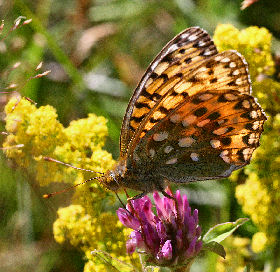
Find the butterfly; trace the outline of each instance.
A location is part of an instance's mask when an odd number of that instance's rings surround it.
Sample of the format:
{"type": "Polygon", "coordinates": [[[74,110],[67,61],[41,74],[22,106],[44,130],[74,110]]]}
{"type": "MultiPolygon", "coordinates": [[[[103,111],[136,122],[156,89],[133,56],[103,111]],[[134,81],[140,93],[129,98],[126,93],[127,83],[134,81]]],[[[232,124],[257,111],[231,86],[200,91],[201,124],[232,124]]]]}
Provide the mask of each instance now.
{"type": "Polygon", "coordinates": [[[128,188],[140,191],[139,197],[155,190],[163,192],[167,181],[175,183],[179,183],[224,178],[230,176],[233,171],[241,168],[249,163],[253,152],[259,145],[259,141],[266,118],[264,111],[251,94],[251,83],[247,64],[243,56],[236,51],[231,50],[218,53],[217,49],[207,32],[198,27],[192,27],[185,30],[176,36],[166,45],[149,66],[133,94],[128,105],[122,124],[120,140],[120,157],[114,169],[109,171],[99,178],[100,182],[110,190],[117,191],[121,188],[128,188]]]}

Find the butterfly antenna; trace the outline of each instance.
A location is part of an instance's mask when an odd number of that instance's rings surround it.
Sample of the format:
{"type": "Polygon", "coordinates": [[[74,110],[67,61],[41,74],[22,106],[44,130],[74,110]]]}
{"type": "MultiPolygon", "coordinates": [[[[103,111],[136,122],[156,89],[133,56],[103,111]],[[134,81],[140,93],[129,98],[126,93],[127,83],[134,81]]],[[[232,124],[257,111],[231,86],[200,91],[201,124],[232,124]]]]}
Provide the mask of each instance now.
{"type": "Polygon", "coordinates": [[[70,187],[60,191],[55,192],[48,194],[44,194],[43,197],[44,198],[46,199],[58,194],[59,194],[70,191],[71,190],[78,186],[82,185],[90,181],[97,179],[99,179],[99,177],[94,177],[92,178],[91,178],[87,180],[83,181],[83,182],[70,187]]]}
{"type": "Polygon", "coordinates": [[[44,160],[47,161],[53,162],[64,165],[65,166],[73,168],[77,170],[87,171],[88,172],[100,174],[104,175],[104,173],[102,172],[92,171],[94,170],[85,169],[73,166],[73,165],[59,161],[50,157],[43,157],[44,160]]]}

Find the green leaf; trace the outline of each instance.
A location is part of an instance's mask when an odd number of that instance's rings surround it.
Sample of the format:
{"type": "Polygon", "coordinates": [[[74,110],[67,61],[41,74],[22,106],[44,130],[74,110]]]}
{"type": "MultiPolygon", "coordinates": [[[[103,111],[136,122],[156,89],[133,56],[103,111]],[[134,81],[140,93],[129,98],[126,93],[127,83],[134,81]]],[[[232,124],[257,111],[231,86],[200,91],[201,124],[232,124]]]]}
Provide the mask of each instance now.
{"type": "Polygon", "coordinates": [[[228,222],[220,224],[217,225],[212,228],[210,228],[208,232],[204,235],[203,240],[203,242],[207,244],[211,242],[215,242],[219,243],[229,236],[230,235],[239,227],[249,220],[248,218],[241,218],[234,222],[228,222]]]}
{"type": "Polygon", "coordinates": [[[224,247],[220,244],[216,242],[212,241],[212,242],[207,243],[203,245],[203,250],[207,250],[211,251],[224,258],[226,257],[226,253],[224,247]]]}

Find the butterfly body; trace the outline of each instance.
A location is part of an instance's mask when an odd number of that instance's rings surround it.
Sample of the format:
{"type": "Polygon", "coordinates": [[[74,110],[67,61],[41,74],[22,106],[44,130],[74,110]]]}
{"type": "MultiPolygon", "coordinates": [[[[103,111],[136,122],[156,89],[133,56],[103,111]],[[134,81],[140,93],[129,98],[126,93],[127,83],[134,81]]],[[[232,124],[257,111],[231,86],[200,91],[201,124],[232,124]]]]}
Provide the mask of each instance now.
{"type": "Polygon", "coordinates": [[[151,165],[141,165],[141,167],[128,167],[126,159],[120,159],[113,169],[107,172],[99,181],[109,189],[113,191],[117,191],[123,188],[128,188],[145,193],[151,192],[155,190],[161,191],[165,188],[164,184],[165,182],[161,176],[154,171],[154,167],[151,165]]]}
{"type": "Polygon", "coordinates": [[[120,140],[120,158],[115,168],[104,175],[100,180],[109,189],[116,191],[121,188],[130,188],[146,193],[156,190],[163,191],[167,180],[172,182],[179,183],[228,177],[234,171],[249,163],[253,152],[259,144],[259,140],[266,117],[260,106],[251,94],[251,83],[246,61],[238,52],[231,50],[219,53],[209,35],[199,27],[187,28],[167,44],[151,64],[138,85],[130,101],[123,121],[120,140]]]}

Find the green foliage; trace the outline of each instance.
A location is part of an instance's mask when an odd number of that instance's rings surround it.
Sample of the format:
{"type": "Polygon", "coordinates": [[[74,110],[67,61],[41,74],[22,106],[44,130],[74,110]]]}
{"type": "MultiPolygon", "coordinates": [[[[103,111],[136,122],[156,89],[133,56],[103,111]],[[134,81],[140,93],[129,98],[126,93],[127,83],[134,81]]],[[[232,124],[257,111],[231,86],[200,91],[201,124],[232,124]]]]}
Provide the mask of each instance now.
{"type": "MultiPolygon", "coordinates": [[[[40,195],[68,187],[61,182],[73,185],[93,176],[44,160],[43,156],[49,156],[76,166],[97,171],[107,171],[114,163],[111,153],[117,158],[120,125],[131,91],[135,87],[147,65],[167,41],[180,31],[189,26],[199,25],[211,33],[216,28],[214,39],[219,50],[235,49],[244,55],[249,64],[253,87],[253,92],[269,117],[258,149],[250,165],[232,177],[232,188],[225,190],[198,191],[197,187],[188,187],[191,205],[199,205],[200,221],[212,225],[249,216],[255,228],[243,227],[236,232],[243,237],[229,237],[223,243],[227,256],[225,260],[219,257],[213,260],[212,255],[203,256],[196,270],[224,272],[229,271],[240,272],[250,263],[250,271],[263,271],[265,266],[278,272],[280,268],[278,247],[279,243],[279,174],[280,84],[272,51],[279,52],[279,41],[273,38],[279,36],[279,1],[259,1],[243,12],[239,10],[240,2],[223,0],[189,1],[176,0],[150,1],[111,0],[101,1],[35,1],[18,0],[1,2],[0,16],[6,20],[2,38],[19,15],[34,19],[32,23],[12,32],[4,41],[0,41],[0,81],[1,91],[12,83],[18,84],[17,91],[38,103],[38,107],[21,98],[11,99],[6,108],[5,130],[10,134],[2,136],[5,156],[10,160],[1,158],[0,200],[1,214],[1,254],[5,271],[83,271],[111,271],[109,267],[116,267],[121,271],[130,271],[130,266],[140,268],[139,262],[134,255],[130,260],[125,253],[125,242],[128,231],[119,225],[113,212],[118,205],[112,195],[94,182],[77,189],[70,200],[66,194],[42,202],[40,195]],[[51,69],[52,73],[41,79],[28,79],[40,72],[34,70],[40,61],[44,62],[43,70],[51,69]],[[90,85],[85,79],[92,74],[105,76],[100,86],[90,85]],[[13,252],[17,256],[30,256],[29,259],[17,258],[11,267],[6,261],[13,252]],[[54,244],[50,226],[55,219],[54,236],[60,244],[54,244]],[[218,206],[219,199],[227,199],[228,208],[218,206]],[[18,60],[22,64],[16,69],[11,69],[18,60]],[[99,250],[98,258],[90,253],[94,250],[99,250]],[[246,27],[241,24],[262,26],[261,28],[253,26],[246,27]],[[128,263],[123,269],[120,262],[128,263]],[[60,206],[57,219],[55,212],[60,206]],[[111,256],[102,254],[107,250],[111,256]],[[234,202],[234,191],[238,203],[234,202]],[[217,25],[225,21],[227,25],[217,25]],[[39,188],[39,184],[49,187],[39,188]]],[[[1,108],[10,99],[2,93],[0,99],[1,108]]],[[[4,122],[4,113],[1,117],[4,122]]]]}
{"type": "Polygon", "coordinates": [[[217,225],[211,228],[203,237],[203,242],[206,243],[215,242],[219,243],[221,242],[233,233],[235,230],[248,221],[248,219],[246,218],[241,218],[234,222],[228,222],[220,224],[217,225]]]}
{"type": "Polygon", "coordinates": [[[263,135],[261,139],[261,144],[255,153],[251,164],[233,179],[240,185],[236,185],[236,197],[244,212],[249,215],[254,223],[260,231],[252,235],[252,249],[255,253],[266,252],[266,258],[270,259],[269,250],[273,249],[278,244],[279,222],[279,210],[278,208],[280,204],[279,185],[280,178],[279,173],[279,110],[280,102],[278,98],[280,93],[280,84],[275,80],[266,76],[272,75],[275,70],[272,60],[271,47],[271,35],[265,28],[250,27],[244,30],[240,31],[230,25],[222,25],[217,28],[214,36],[215,41],[219,48],[223,50],[231,47],[237,50],[243,54],[248,62],[253,81],[253,92],[258,98],[268,117],[263,135]]]}
{"type": "Polygon", "coordinates": [[[224,258],[226,258],[226,254],[225,250],[221,244],[219,243],[221,242],[232,234],[235,230],[248,221],[248,219],[246,218],[241,218],[234,222],[228,222],[220,224],[217,225],[208,230],[206,234],[202,237],[203,243],[203,247],[205,250],[209,250],[215,253],[224,258]]]}
{"type": "Polygon", "coordinates": [[[274,71],[274,66],[272,61],[271,46],[271,36],[267,30],[263,28],[252,27],[239,31],[231,25],[220,25],[215,32],[215,41],[219,48],[223,50],[231,47],[236,49],[244,55],[249,64],[250,70],[253,80],[253,92],[259,99],[268,116],[268,120],[266,123],[265,130],[261,139],[261,146],[256,150],[251,164],[242,171],[245,175],[245,183],[244,180],[244,175],[240,173],[236,178],[232,178],[241,185],[236,186],[236,197],[244,212],[249,215],[254,223],[258,227],[259,231],[252,236],[252,250],[256,253],[264,252],[266,250],[267,255],[266,258],[270,259],[269,250],[274,249],[278,242],[279,224],[279,185],[280,178],[279,173],[279,114],[278,114],[280,103],[278,97],[280,93],[280,85],[277,81],[267,77],[267,75],[272,75],[274,71]]]}

